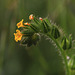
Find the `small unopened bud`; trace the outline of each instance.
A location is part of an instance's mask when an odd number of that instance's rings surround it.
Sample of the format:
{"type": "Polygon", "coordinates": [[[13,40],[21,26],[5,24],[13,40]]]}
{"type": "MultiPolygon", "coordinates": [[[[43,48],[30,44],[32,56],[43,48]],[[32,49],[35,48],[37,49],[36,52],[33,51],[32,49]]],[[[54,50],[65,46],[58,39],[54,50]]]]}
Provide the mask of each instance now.
{"type": "Polygon", "coordinates": [[[36,45],[37,43],[40,39],[40,35],[37,33],[35,33],[32,37],[33,44],[36,45]]]}
{"type": "Polygon", "coordinates": [[[66,37],[63,37],[62,42],[61,40],[61,45],[64,50],[70,49],[72,46],[72,40],[70,35],[68,40],[66,37]]]}
{"type": "Polygon", "coordinates": [[[70,70],[75,70],[75,55],[73,55],[70,60],[69,59],[68,66],[72,69],[70,70]]]}
{"type": "Polygon", "coordinates": [[[60,33],[57,27],[53,26],[52,28],[51,35],[56,39],[60,37],[60,33]]]}
{"type": "Polygon", "coordinates": [[[42,23],[44,30],[45,33],[49,32],[51,30],[49,25],[46,21],[46,19],[43,19],[42,23]]]}
{"type": "Polygon", "coordinates": [[[23,24],[25,25],[31,25],[27,22],[25,23],[23,24]]]}
{"type": "Polygon", "coordinates": [[[32,45],[36,45],[37,43],[40,39],[40,35],[39,35],[36,33],[34,33],[34,34],[28,37],[23,37],[23,39],[21,41],[21,45],[24,45],[30,47],[32,45]]]}
{"type": "Polygon", "coordinates": [[[32,13],[29,17],[30,20],[33,20],[34,18],[32,13]]]}
{"type": "Polygon", "coordinates": [[[42,22],[43,19],[40,17],[39,18],[42,22]]]}

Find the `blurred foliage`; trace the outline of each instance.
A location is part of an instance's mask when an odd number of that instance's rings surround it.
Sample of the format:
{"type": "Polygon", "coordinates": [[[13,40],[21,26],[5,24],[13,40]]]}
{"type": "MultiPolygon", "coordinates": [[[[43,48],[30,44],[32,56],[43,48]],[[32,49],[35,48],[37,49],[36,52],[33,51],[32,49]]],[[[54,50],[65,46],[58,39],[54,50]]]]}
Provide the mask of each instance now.
{"type": "Polygon", "coordinates": [[[38,44],[37,46],[33,46],[29,48],[26,48],[20,45],[14,41],[14,37],[13,33],[15,32],[16,28],[16,23],[20,21],[22,18],[26,20],[24,21],[28,21],[28,17],[31,13],[32,14],[39,16],[44,17],[48,16],[52,21],[56,23],[63,28],[64,32],[68,34],[72,34],[73,40],[75,37],[75,19],[75,0],[0,0],[0,75],[63,75],[65,74],[65,70],[63,62],[61,57],[58,51],[58,49],[54,48],[54,47],[49,41],[45,40],[47,38],[42,37],[42,38],[38,44]]]}

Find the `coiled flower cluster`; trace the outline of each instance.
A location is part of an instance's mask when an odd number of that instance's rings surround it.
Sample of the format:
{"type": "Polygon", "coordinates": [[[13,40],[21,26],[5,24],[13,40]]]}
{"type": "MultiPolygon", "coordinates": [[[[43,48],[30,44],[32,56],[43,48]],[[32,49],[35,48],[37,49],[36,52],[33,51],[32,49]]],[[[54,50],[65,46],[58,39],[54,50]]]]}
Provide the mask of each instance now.
{"type": "Polygon", "coordinates": [[[70,75],[70,71],[68,70],[73,69],[75,68],[75,66],[73,67],[74,64],[70,64],[74,62],[71,60],[75,60],[74,59],[70,59],[69,63],[68,65],[67,57],[67,53],[66,55],[64,51],[68,50],[67,51],[70,49],[71,51],[72,47],[72,39],[71,35],[67,38],[63,33],[62,35],[61,29],[50,21],[49,20],[48,18],[40,18],[42,17],[39,18],[35,17],[32,13],[29,17],[29,20],[32,22],[28,23],[27,21],[25,24],[23,19],[18,23],[17,24],[18,29],[17,29],[15,34],[14,32],[15,40],[16,42],[20,41],[21,44],[25,46],[29,47],[33,45],[36,45],[37,43],[40,39],[41,34],[43,34],[47,36],[51,39],[53,40],[51,41],[55,41],[54,42],[59,49],[61,53],[62,57],[63,56],[66,68],[66,74],[69,75],[70,75]]]}
{"type": "MultiPolygon", "coordinates": [[[[22,45],[23,44],[27,46],[31,46],[32,44],[36,45],[40,38],[40,33],[47,35],[49,35],[53,37],[53,38],[57,40],[57,39],[61,37],[61,33],[59,29],[56,25],[52,23],[46,18],[44,18],[44,19],[40,17],[38,18],[36,18],[32,13],[29,17],[29,21],[30,19],[31,21],[30,23],[26,22],[25,24],[23,18],[18,24],[17,22],[17,27],[20,28],[16,30],[16,33],[14,33],[15,37],[15,41],[17,42],[20,41],[22,45]],[[21,32],[20,30],[21,27],[21,32]]],[[[70,49],[72,46],[72,41],[71,36],[69,36],[69,40],[66,36],[63,36],[61,40],[61,44],[60,42],[62,48],[65,50],[70,49]]]]}

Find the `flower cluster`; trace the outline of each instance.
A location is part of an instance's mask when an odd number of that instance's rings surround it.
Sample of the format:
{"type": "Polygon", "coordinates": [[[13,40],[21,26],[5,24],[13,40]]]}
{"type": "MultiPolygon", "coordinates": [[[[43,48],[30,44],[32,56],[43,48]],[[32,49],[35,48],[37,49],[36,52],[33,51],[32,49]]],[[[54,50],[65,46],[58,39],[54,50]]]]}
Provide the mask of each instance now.
{"type": "Polygon", "coordinates": [[[29,17],[29,20],[34,21],[32,24],[32,22],[30,23],[26,22],[25,24],[23,19],[18,23],[17,24],[18,29],[17,29],[15,34],[14,32],[15,40],[16,42],[20,41],[22,45],[23,44],[24,46],[24,44],[28,46],[31,46],[32,44],[36,45],[37,41],[38,41],[40,36],[37,34],[38,31],[39,33],[39,26],[40,28],[39,24],[38,26],[34,24],[35,20],[37,22],[39,22],[43,20],[42,18],[36,19],[35,15],[34,17],[33,15],[32,13],[29,17]],[[36,32],[36,31],[37,31],[37,32],[36,32]]]}
{"type": "Polygon", "coordinates": [[[67,63],[66,56],[64,53],[64,51],[67,52],[64,50],[68,50],[72,48],[72,39],[71,34],[68,39],[65,35],[66,34],[64,34],[61,32],[59,27],[52,23],[46,18],[42,19],[40,16],[39,19],[37,18],[32,14],[28,17],[30,18],[28,19],[32,21],[30,23],[26,22],[25,24],[23,19],[18,23],[17,24],[18,29],[17,29],[15,34],[14,32],[15,40],[16,42],[20,41],[21,44],[25,46],[30,47],[32,45],[36,45],[37,43],[40,39],[40,35],[43,34],[41,35],[45,35],[50,39],[51,38],[54,42],[61,52],[64,58],[65,63],[67,71],[67,75],[70,75],[68,73],[69,71],[68,66],[73,70],[75,70],[75,64],[74,66],[75,60],[74,62],[75,58],[75,54],[69,61],[69,63],[67,63]]]}
{"type": "Polygon", "coordinates": [[[32,44],[36,44],[39,39],[40,38],[38,34],[42,33],[43,34],[48,35],[46,36],[50,36],[54,39],[57,40],[59,37],[60,39],[60,36],[62,38],[61,41],[60,40],[61,44],[60,44],[64,51],[65,50],[70,49],[72,46],[72,40],[70,35],[69,40],[68,38],[64,36],[62,37],[61,36],[61,34],[58,27],[52,23],[46,18],[44,18],[44,19],[40,17],[38,18],[36,18],[32,13],[29,17],[29,21],[30,19],[31,21],[30,23],[26,22],[25,24],[23,18],[18,24],[17,22],[17,27],[20,28],[16,30],[16,33],[14,33],[15,37],[15,41],[17,42],[20,41],[22,45],[23,44],[24,46],[24,44],[28,46],[31,46],[32,44]]]}
{"type": "MultiPolygon", "coordinates": [[[[22,34],[20,30],[19,31],[17,28],[16,33],[14,33],[16,43],[17,42],[19,41],[23,38],[21,37],[25,34],[22,34]]],[[[20,28],[20,27],[25,28],[28,26],[30,26],[30,24],[28,22],[24,23],[22,22],[25,20],[22,19],[18,24],[17,22],[17,27],[20,28]]],[[[30,20],[33,19],[33,15],[30,15],[29,18],[30,20]]]]}

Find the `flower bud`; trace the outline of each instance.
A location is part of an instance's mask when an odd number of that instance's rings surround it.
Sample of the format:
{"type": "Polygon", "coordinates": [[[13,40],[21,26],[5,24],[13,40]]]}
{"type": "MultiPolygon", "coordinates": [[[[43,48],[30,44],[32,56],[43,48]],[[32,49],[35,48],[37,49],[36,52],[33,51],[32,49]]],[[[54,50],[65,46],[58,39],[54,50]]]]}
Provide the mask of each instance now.
{"type": "Polygon", "coordinates": [[[46,19],[43,19],[42,24],[44,28],[44,32],[46,33],[50,31],[50,27],[48,23],[47,24],[46,19]]]}
{"type": "Polygon", "coordinates": [[[40,24],[40,20],[38,19],[34,16],[34,20],[33,21],[37,24],[39,25],[40,24]]]}
{"type": "Polygon", "coordinates": [[[34,18],[32,13],[29,17],[30,20],[33,20],[34,18]]]}
{"type": "Polygon", "coordinates": [[[32,45],[36,45],[40,38],[40,36],[36,33],[34,34],[33,35],[28,37],[24,37],[21,42],[22,45],[25,45],[29,47],[32,45]]]}
{"type": "Polygon", "coordinates": [[[40,17],[38,18],[42,21],[44,20],[40,17]]]}
{"type": "Polygon", "coordinates": [[[38,32],[39,31],[38,26],[34,25],[36,24],[31,24],[30,28],[31,27],[35,32],[38,32]]]}
{"type": "Polygon", "coordinates": [[[30,30],[28,29],[24,29],[24,30],[20,32],[25,35],[22,36],[26,36],[24,37],[29,36],[30,36],[34,34],[34,32],[31,28],[30,30]]]}
{"type": "Polygon", "coordinates": [[[70,49],[72,46],[72,41],[71,36],[69,36],[69,40],[65,37],[64,36],[61,42],[61,45],[64,50],[70,49]]]}
{"type": "Polygon", "coordinates": [[[60,37],[60,33],[57,27],[53,26],[52,25],[51,35],[56,39],[60,37]]]}
{"type": "Polygon", "coordinates": [[[72,69],[70,70],[75,70],[75,55],[73,55],[70,60],[69,59],[68,66],[72,69]]]}

